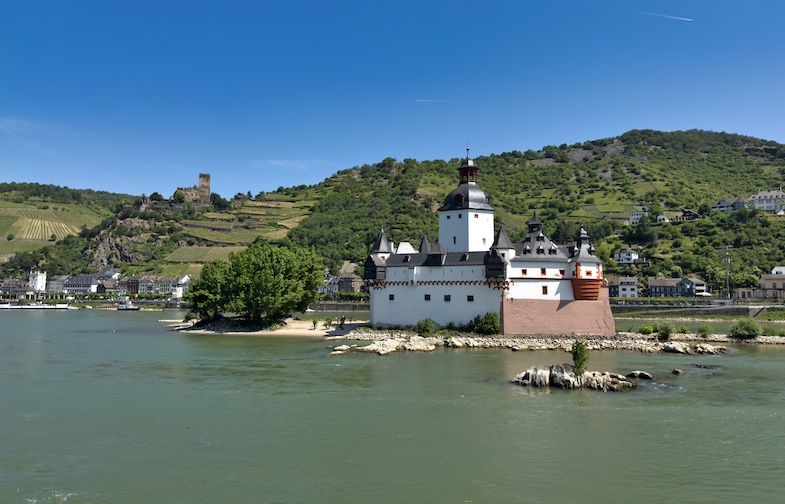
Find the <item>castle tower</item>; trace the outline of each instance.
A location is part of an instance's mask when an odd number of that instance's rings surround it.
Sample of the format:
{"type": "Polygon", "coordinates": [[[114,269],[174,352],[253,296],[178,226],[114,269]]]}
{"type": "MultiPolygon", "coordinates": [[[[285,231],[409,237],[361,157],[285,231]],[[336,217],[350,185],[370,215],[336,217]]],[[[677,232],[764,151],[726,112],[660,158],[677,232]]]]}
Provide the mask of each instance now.
{"type": "Polygon", "coordinates": [[[210,174],[204,173],[199,174],[197,189],[198,188],[199,199],[205,203],[210,201],[210,174]]]}
{"type": "Polygon", "coordinates": [[[489,250],[494,241],[494,209],[491,205],[490,198],[477,184],[477,178],[478,170],[470,156],[467,147],[467,156],[459,169],[460,183],[445,199],[444,204],[439,209],[439,243],[449,252],[462,252],[485,251],[489,250]]]}

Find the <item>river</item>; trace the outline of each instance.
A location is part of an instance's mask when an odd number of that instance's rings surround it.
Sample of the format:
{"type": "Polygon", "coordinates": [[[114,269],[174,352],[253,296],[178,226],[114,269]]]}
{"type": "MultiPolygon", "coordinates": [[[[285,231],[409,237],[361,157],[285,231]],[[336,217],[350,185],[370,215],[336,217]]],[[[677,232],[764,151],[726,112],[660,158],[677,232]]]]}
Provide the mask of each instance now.
{"type": "Polygon", "coordinates": [[[570,361],[564,352],[513,352],[506,350],[440,349],[431,353],[399,353],[383,357],[361,353],[327,358],[328,343],[311,337],[245,337],[190,335],[171,332],[158,319],[177,317],[174,313],[7,310],[0,317],[0,503],[348,503],[480,503],[781,502],[785,460],[785,347],[739,346],[720,356],[649,355],[630,352],[592,352],[588,368],[626,372],[641,368],[658,378],[629,393],[530,390],[508,384],[509,378],[532,365],[570,361]],[[682,377],[669,374],[675,367],[687,371],[682,377]]]}

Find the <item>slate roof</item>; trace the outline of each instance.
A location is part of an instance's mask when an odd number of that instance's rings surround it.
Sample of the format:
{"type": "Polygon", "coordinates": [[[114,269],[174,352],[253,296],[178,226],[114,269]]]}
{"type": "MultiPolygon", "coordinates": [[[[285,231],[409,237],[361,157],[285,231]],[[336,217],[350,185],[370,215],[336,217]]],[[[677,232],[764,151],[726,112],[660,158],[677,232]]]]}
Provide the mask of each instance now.
{"type": "MultiPolygon", "coordinates": [[[[438,265],[445,266],[483,266],[490,255],[486,250],[481,252],[448,252],[444,254],[425,254],[421,253],[400,255],[396,254],[390,255],[384,264],[388,267],[393,267],[434,266],[438,265]],[[433,263],[433,258],[444,258],[443,262],[433,263]]],[[[440,244],[437,243],[434,248],[440,244]]]]}
{"type": "Polygon", "coordinates": [[[492,247],[493,248],[513,249],[515,248],[510,239],[503,226],[502,226],[497,234],[492,247]]]}

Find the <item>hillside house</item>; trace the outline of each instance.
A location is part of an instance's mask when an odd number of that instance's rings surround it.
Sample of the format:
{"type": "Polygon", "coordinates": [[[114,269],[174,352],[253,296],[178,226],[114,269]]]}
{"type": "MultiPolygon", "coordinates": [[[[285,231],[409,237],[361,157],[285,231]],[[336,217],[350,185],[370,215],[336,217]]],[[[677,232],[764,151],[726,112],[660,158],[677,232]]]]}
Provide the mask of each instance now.
{"type": "Polygon", "coordinates": [[[714,211],[724,212],[735,211],[739,210],[746,209],[750,203],[750,198],[740,197],[737,198],[722,200],[711,206],[711,210],[714,211]]]}
{"type": "Polygon", "coordinates": [[[634,264],[640,262],[645,262],[645,259],[641,258],[638,251],[626,247],[620,249],[614,253],[613,257],[617,264],[634,264]]]}
{"type": "Polygon", "coordinates": [[[607,278],[609,294],[610,298],[638,298],[638,281],[637,277],[612,277],[607,278]]]}
{"type": "Polygon", "coordinates": [[[648,211],[644,206],[641,210],[637,210],[632,213],[629,219],[630,225],[636,225],[640,224],[643,219],[648,217],[648,211]]]}
{"type": "Polygon", "coordinates": [[[777,212],[785,209],[785,193],[780,189],[772,191],[765,191],[761,190],[757,194],[753,195],[749,198],[755,209],[757,209],[768,212],[777,212]]]}

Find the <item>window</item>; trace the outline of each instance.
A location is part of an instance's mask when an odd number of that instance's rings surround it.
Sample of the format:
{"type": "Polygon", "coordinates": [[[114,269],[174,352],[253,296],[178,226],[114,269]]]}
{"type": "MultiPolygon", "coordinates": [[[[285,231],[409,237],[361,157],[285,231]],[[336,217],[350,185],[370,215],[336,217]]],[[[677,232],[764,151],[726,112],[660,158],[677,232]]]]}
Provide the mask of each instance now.
{"type": "Polygon", "coordinates": [[[424,296],[424,300],[426,301],[430,301],[431,299],[431,298],[430,294],[425,294],[424,296]]]}
{"type": "Polygon", "coordinates": [[[542,293],[543,295],[547,295],[548,293],[548,287],[546,286],[542,286],[542,293]]]}
{"type": "Polygon", "coordinates": [[[478,214],[474,214],[474,218],[478,218],[480,216],[478,214]]]}
{"type": "Polygon", "coordinates": [[[452,216],[448,215],[445,217],[449,220],[451,217],[452,216]]]}
{"type": "Polygon", "coordinates": [[[472,295],[467,295],[467,302],[474,302],[474,296],[472,295]]]}
{"type": "Polygon", "coordinates": [[[544,276],[545,274],[546,276],[546,268],[541,268],[540,270],[540,274],[544,276]]]}
{"type": "Polygon", "coordinates": [[[586,276],[592,276],[592,272],[590,271],[586,271],[586,276]]]}
{"type": "Polygon", "coordinates": [[[451,296],[449,295],[444,295],[444,301],[446,302],[450,302],[451,300],[451,296]]]}
{"type": "Polygon", "coordinates": [[[394,295],[392,294],[389,295],[389,300],[392,301],[394,300],[394,295]]]}
{"type": "Polygon", "coordinates": [[[456,237],[454,235],[453,237],[453,244],[455,245],[457,241],[456,237]]]}
{"type": "Polygon", "coordinates": [[[522,276],[526,276],[527,274],[527,269],[522,269],[521,272],[522,276]]]}
{"type": "Polygon", "coordinates": [[[458,218],[461,219],[462,219],[462,214],[458,214],[458,218]]]}
{"type": "Polygon", "coordinates": [[[560,269],[559,271],[559,275],[563,276],[565,275],[565,271],[564,269],[560,269]]]}

